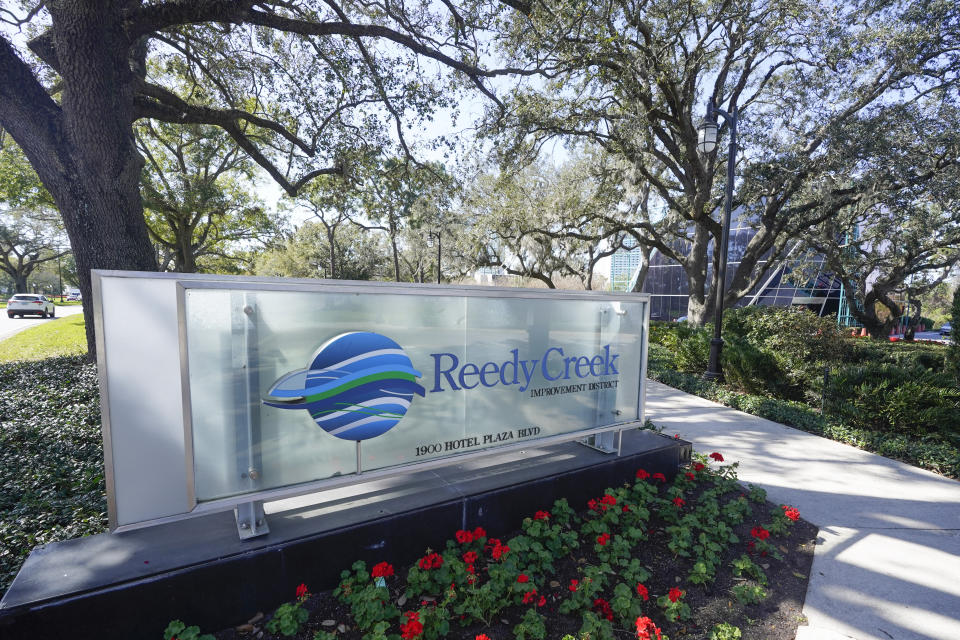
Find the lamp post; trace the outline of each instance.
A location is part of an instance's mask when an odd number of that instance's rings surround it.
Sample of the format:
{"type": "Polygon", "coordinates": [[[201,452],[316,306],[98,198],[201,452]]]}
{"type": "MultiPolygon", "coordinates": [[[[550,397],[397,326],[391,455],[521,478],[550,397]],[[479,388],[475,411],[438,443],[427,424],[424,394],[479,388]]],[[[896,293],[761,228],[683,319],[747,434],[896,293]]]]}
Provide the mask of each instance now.
{"type": "Polygon", "coordinates": [[[437,234],[437,284],[441,284],[441,231],[438,229],[437,234]]]}
{"type": "Polygon", "coordinates": [[[721,335],[730,222],[733,194],[737,128],[737,109],[735,104],[729,113],[715,106],[711,99],[707,106],[706,120],[699,126],[698,149],[703,155],[711,154],[717,147],[718,136],[717,115],[723,117],[730,129],[727,165],[727,179],[725,189],[724,214],[722,222],[721,242],[716,248],[719,252],[715,307],[714,334],[711,344],[708,369],[704,376],[705,380],[716,380],[722,377],[720,362],[720,355],[723,344],[721,335]]]}
{"type": "Polygon", "coordinates": [[[61,266],[61,256],[60,249],[59,245],[56,249],[57,253],[58,251],[57,260],[58,271],[59,291],[59,295],[60,301],[62,304],[63,300],[62,273],[61,266]]]}

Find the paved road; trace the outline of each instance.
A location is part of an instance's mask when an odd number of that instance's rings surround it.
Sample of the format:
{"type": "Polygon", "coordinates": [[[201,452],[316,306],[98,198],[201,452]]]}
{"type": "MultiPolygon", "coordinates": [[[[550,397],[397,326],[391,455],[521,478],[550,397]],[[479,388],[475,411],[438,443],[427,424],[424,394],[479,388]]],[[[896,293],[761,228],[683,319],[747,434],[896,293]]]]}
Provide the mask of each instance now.
{"type": "Polygon", "coordinates": [[[949,336],[941,337],[938,331],[928,331],[924,332],[917,332],[915,335],[915,339],[920,340],[933,340],[940,341],[949,342],[950,338],[949,336]]]}
{"type": "MultiPolygon", "coordinates": [[[[4,340],[30,327],[39,325],[43,323],[56,321],[53,319],[45,319],[34,316],[29,316],[9,319],[4,310],[0,312],[0,340],[4,340]]],[[[76,305],[71,306],[56,306],[56,318],[82,313],[83,309],[82,306],[76,305]]]]}

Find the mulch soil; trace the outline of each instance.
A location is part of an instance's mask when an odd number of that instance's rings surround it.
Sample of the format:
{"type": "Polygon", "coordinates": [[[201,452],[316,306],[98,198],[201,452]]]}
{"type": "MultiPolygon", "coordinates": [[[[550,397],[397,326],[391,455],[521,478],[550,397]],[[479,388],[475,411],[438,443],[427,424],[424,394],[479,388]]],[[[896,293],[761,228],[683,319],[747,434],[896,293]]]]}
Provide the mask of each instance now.
{"type": "MultiPolygon", "coordinates": [[[[777,505],[749,502],[753,513],[734,530],[741,542],[726,548],[715,582],[701,586],[685,582],[692,564],[691,560],[675,556],[667,547],[668,536],[654,511],[650,519],[649,539],[641,544],[636,555],[653,575],[646,583],[651,597],[643,609],[671,640],[707,640],[715,624],[726,622],[741,628],[743,640],[793,640],[799,625],[806,622],[801,613],[810,573],[818,529],[801,518],[782,536],[769,538],[782,555],[783,561],[753,553],[752,559],[763,568],[768,578],[767,598],[758,604],[741,604],[733,595],[730,588],[743,581],[732,574],[730,563],[744,553],[752,526],[770,521],[770,513],[777,505]],[[654,601],[656,596],[664,594],[672,587],[682,588],[693,615],[686,621],[668,622],[654,601]]],[[[537,611],[546,617],[547,640],[559,640],[567,633],[579,638],[580,618],[558,613],[558,604],[567,597],[569,580],[583,578],[578,568],[587,564],[598,564],[591,545],[582,543],[580,550],[557,564],[557,574],[541,591],[548,603],[537,611]]],[[[348,608],[328,592],[310,595],[304,605],[311,614],[304,628],[295,638],[299,640],[311,640],[318,629],[333,632],[344,640],[360,640],[363,634],[355,627],[348,608]]],[[[510,607],[501,611],[495,624],[463,627],[453,623],[447,637],[456,640],[473,640],[483,632],[492,640],[514,639],[513,629],[530,605],[510,607]]],[[[247,624],[215,633],[217,640],[272,640],[284,637],[270,634],[263,626],[270,618],[258,612],[247,624]]],[[[393,603],[402,598],[404,585],[402,579],[392,578],[389,585],[393,603]]],[[[635,638],[635,629],[619,627],[615,622],[614,635],[619,639],[635,638]]],[[[505,541],[523,532],[518,530],[499,537],[505,541]]],[[[406,603],[400,611],[415,610],[418,603],[406,603]]],[[[400,633],[398,622],[391,626],[389,633],[400,633]]],[[[406,571],[397,566],[397,575],[404,576],[406,571]]]]}

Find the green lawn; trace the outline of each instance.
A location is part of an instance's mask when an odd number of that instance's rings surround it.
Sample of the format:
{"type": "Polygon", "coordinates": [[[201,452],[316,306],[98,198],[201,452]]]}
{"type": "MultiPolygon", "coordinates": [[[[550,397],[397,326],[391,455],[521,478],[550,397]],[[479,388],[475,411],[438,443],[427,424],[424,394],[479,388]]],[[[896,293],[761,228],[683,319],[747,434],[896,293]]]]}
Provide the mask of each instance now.
{"type": "Polygon", "coordinates": [[[0,362],[9,362],[23,360],[34,361],[52,357],[78,355],[82,355],[87,353],[84,316],[79,314],[48,322],[25,330],[8,339],[0,341],[0,362]]]}

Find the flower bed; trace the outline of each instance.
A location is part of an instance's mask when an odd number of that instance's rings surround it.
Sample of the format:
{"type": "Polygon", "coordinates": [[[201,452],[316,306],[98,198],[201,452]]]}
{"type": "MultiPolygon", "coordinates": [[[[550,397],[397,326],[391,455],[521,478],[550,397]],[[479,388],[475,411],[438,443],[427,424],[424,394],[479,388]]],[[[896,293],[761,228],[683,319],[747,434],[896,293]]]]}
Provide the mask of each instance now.
{"type": "MultiPolygon", "coordinates": [[[[741,627],[746,637],[792,638],[800,619],[815,531],[792,507],[767,503],[762,489],[745,489],[736,481],[736,464],[723,465],[720,453],[711,457],[699,456],[669,484],[664,476],[638,469],[633,484],[611,488],[576,510],[563,499],[523,520],[521,529],[509,535],[496,535],[481,527],[456,532],[443,549],[427,549],[419,560],[405,570],[383,561],[371,567],[357,561],[332,592],[310,595],[305,584],[290,589],[297,597],[266,618],[215,634],[221,640],[252,637],[267,638],[402,640],[449,638],[484,639],[609,638],[737,638],[741,627]]],[[[173,623],[165,638],[196,638],[200,630],[173,623]]]]}

